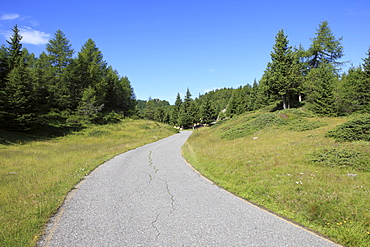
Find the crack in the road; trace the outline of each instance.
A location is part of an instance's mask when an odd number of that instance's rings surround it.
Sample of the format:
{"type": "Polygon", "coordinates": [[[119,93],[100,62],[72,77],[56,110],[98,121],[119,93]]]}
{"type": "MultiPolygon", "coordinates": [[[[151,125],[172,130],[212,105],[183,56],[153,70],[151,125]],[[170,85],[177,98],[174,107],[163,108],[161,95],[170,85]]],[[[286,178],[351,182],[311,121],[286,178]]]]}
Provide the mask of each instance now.
{"type": "Polygon", "coordinates": [[[160,215],[160,213],[158,213],[154,221],[152,222],[151,223],[152,227],[154,228],[157,233],[157,235],[155,239],[156,241],[158,239],[160,235],[160,231],[159,230],[156,226],[155,223],[157,222],[160,215]]]}
{"type": "MultiPolygon", "coordinates": [[[[151,150],[149,153],[149,165],[154,171],[156,173],[159,171],[156,166],[153,165],[152,154],[153,151],[151,150]]],[[[153,176],[150,172],[149,174],[149,181],[152,181],[153,180],[153,176]]]]}
{"type": "Polygon", "coordinates": [[[165,184],[167,192],[169,195],[171,199],[171,209],[169,215],[171,215],[175,210],[175,205],[174,205],[175,203],[174,196],[172,195],[168,184],[167,181],[166,181],[162,179],[159,179],[165,184]]]}
{"type": "MultiPolygon", "coordinates": [[[[168,195],[169,195],[171,202],[171,208],[168,214],[168,216],[172,214],[175,210],[175,203],[174,196],[171,192],[170,187],[167,181],[159,177],[158,178],[159,180],[164,183],[168,195]]],[[[154,179],[154,175],[158,173],[159,171],[159,169],[155,166],[152,157],[153,151],[152,149],[149,153],[149,165],[154,171],[154,173],[149,173],[149,183],[151,183],[154,179]]],[[[152,226],[157,233],[156,240],[159,238],[160,234],[160,232],[156,224],[159,219],[160,215],[160,213],[159,212],[156,216],[155,220],[152,222],[151,223],[152,226]]]]}

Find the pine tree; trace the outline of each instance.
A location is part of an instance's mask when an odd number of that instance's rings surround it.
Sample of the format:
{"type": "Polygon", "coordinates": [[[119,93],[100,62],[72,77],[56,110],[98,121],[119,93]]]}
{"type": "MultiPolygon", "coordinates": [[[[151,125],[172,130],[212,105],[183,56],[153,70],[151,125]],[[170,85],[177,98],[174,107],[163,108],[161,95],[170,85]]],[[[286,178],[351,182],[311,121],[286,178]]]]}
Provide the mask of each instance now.
{"type": "Polygon", "coordinates": [[[316,37],[311,39],[312,43],[310,47],[307,52],[308,60],[308,64],[309,68],[317,68],[323,63],[327,63],[336,66],[342,63],[336,61],[342,57],[343,57],[343,48],[341,44],[342,38],[336,39],[329,25],[328,21],[323,21],[325,22],[320,23],[319,27],[316,33],[316,37]]]}
{"type": "Polygon", "coordinates": [[[47,54],[42,54],[42,60],[48,60],[48,63],[43,62],[44,68],[47,72],[45,73],[46,77],[49,77],[45,82],[49,92],[49,104],[51,108],[56,108],[60,110],[71,108],[70,100],[74,97],[71,92],[72,84],[67,75],[67,67],[72,63],[74,51],[71,47],[69,40],[67,39],[62,31],[58,30],[46,45],[47,54]]]}
{"type": "Polygon", "coordinates": [[[267,71],[265,72],[266,76],[267,89],[274,95],[281,97],[283,104],[283,109],[290,108],[293,98],[296,94],[297,90],[297,86],[295,83],[295,76],[297,73],[295,65],[296,61],[292,51],[292,47],[288,46],[289,42],[283,30],[280,30],[275,38],[276,43],[273,47],[273,52],[271,52],[271,61],[268,65],[267,71]]]}
{"type": "Polygon", "coordinates": [[[179,93],[178,92],[174,106],[173,105],[170,119],[172,125],[173,124],[175,126],[180,126],[179,121],[179,115],[182,103],[182,100],[179,93]]]}
{"type": "Polygon", "coordinates": [[[366,72],[363,71],[360,66],[356,68],[350,68],[347,74],[342,75],[341,85],[338,90],[340,103],[341,112],[349,114],[355,112],[369,112],[370,108],[370,82],[366,76],[366,72]]]}
{"type": "MultiPolygon", "coordinates": [[[[0,112],[3,104],[4,106],[5,100],[5,92],[6,78],[8,71],[8,61],[7,63],[8,55],[7,49],[4,44],[0,48],[0,112]]],[[[1,116],[0,114],[0,118],[1,120],[1,116]]],[[[1,111],[0,113],[1,115],[1,111]]]]}
{"type": "Polygon", "coordinates": [[[117,96],[119,100],[120,104],[119,105],[120,109],[126,117],[127,116],[131,116],[134,114],[135,108],[136,97],[134,93],[134,90],[129,79],[125,76],[126,77],[122,77],[119,79],[117,88],[119,89],[118,92],[117,96]]]}
{"type": "Polygon", "coordinates": [[[307,74],[304,87],[305,87],[307,97],[306,100],[309,104],[309,108],[314,112],[321,115],[331,116],[335,116],[338,111],[335,99],[334,90],[338,82],[338,77],[336,76],[335,69],[331,64],[322,63],[318,68],[311,69],[309,73],[307,74]]]}
{"type": "Polygon", "coordinates": [[[341,104],[341,110],[346,113],[359,112],[365,113],[370,111],[370,47],[366,53],[367,57],[363,58],[363,62],[362,66],[350,68],[347,74],[343,74],[341,82],[341,86],[339,89],[341,104]]]}
{"type": "Polygon", "coordinates": [[[53,97],[50,96],[55,92],[50,91],[49,82],[53,80],[54,78],[53,72],[50,69],[50,64],[49,59],[45,52],[42,52],[39,56],[35,63],[35,67],[33,71],[33,77],[35,89],[35,98],[34,98],[37,109],[42,113],[40,114],[45,114],[51,111],[52,107],[53,97]]]}
{"type": "Polygon", "coordinates": [[[51,67],[52,65],[55,70],[55,74],[56,76],[60,76],[63,72],[64,69],[71,63],[73,58],[74,50],[73,50],[69,40],[65,37],[65,35],[62,31],[58,30],[54,35],[54,39],[53,37],[46,45],[46,50],[48,51],[48,55],[50,60],[51,67]]]}
{"type": "Polygon", "coordinates": [[[189,88],[188,88],[183,101],[181,105],[179,114],[179,118],[178,122],[181,127],[186,128],[193,126],[194,123],[198,120],[197,118],[198,110],[195,105],[192,98],[190,97],[192,96],[190,92],[189,88]]]}
{"type": "Polygon", "coordinates": [[[206,124],[210,124],[212,122],[216,120],[217,116],[217,114],[215,114],[215,112],[211,104],[211,100],[207,97],[206,98],[201,106],[202,123],[206,124]]]}
{"type": "Polygon", "coordinates": [[[100,110],[96,100],[96,93],[94,89],[90,86],[84,90],[80,104],[78,108],[78,115],[82,117],[84,121],[89,122],[94,121],[94,118],[96,118],[99,111],[100,110]]]}
{"type": "Polygon", "coordinates": [[[239,94],[241,88],[237,88],[239,89],[234,89],[231,97],[228,103],[225,114],[227,116],[232,118],[233,116],[238,115],[237,109],[239,105],[241,102],[238,100],[240,99],[239,94]]]}
{"type": "Polygon", "coordinates": [[[35,122],[36,118],[33,96],[33,87],[29,70],[25,62],[25,58],[22,52],[22,46],[20,42],[22,38],[16,25],[12,30],[13,34],[11,38],[8,42],[9,46],[7,50],[8,55],[7,60],[7,72],[3,89],[2,92],[2,104],[0,110],[3,114],[2,121],[6,128],[10,129],[25,130],[29,129],[35,122]]]}
{"type": "Polygon", "coordinates": [[[153,99],[149,98],[147,102],[146,103],[146,107],[144,111],[144,115],[145,119],[151,120],[155,120],[155,103],[153,99]]]}
{"type": "Polygon", "coordinates": [[[19,42],[22,40],[22,36],[20,34],[20,30],[19,30],[17,25],[15,25],[13,29],[12,28],[13,34],[9,42],[7,39],[7,44],[8,42],[9,46],[7,49],[8,56],[7,57],[7,71],[9,72],[16,67],[19,66],[22,61],[21,60],[23,56],[22,51],[22,44],[19,42]]]}
{"type": "Polygon", "coordinates": [[[7,69],[7,59],[8,55],[7,53],[7,49],[4,44],[0,48],[0,85],[5,80],[7,69]]]}
{"type": "MultiPolygon", "coordinates": [[[[367,78],[369,78],[370,80],[370,46],[366,54],[367,56],[367,57],[362,59],[363,61],[363,66],[362,64],[363,69],[366,74],[367,78]]],[[[369,81],[368,82],[369,84],[369,81]]]]}
{"type": "Polygon", "coordinates": [[[96,99],[98,104],[104,104],[104,99],[106,99],[106,92],[107,82],[105,78],[107,73],[107,65],[103,58],[101,51],[97,48],[95,43],[92,39],[88,39],[88,40],[83,46],[81,50],[78,54],[78,57],[76,61],[76,67],[78,75],[77,80],[80,86],[80,90],[82,91],[90,86],[95,90],[96,94],[96,99]]]}

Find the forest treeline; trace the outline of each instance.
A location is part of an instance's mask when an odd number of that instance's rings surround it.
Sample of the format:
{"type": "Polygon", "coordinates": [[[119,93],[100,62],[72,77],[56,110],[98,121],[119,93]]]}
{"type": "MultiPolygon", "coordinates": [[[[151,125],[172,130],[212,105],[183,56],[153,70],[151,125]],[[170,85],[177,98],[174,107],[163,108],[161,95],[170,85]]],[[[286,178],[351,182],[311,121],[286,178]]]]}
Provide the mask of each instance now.
{"type": "Polygon", "coordinates": [[[124,117],[138,117],[158,121],[185,128],[200,124],[208,124],[220,119],[229,118],[247,112],[254,111],[274,104],[276,110],[303,106],[315,113],[324,116],[337,116],[355,113],[368,113],[370,109],[370,47],[364,57],[361,65],[351,67],[343,73],[343,63],[340,59],[344,56],[344,49],[341,43],[342,38],[336,38],[327,21],[320,23],[307,49],[301,46],[291,46],[283,29],[276,34],[270,60],[260,80],[235,89],[227,88],[213,90],[193,99],[188,87],[183,99],[178,92],[174,106],[167,101],[158,99],[137,100],[128,77],[123,77],[103,60],[103,56],[92,39],[88,39],[76,56],[69,41],[59,29],[46,45],[46,50],[37,57],[22,47],[20,33],[16,25],[13,29],[13,34],[6,46],[2,45],[0,49],[0,128],[27,130],[39,124],[47,124],[65,126],[78,126],[88,123],[102,124],[117,121],[124,117]]]}
{"type": "Polygon", "coordinates": [[[324,21],[320,23],[311,42],[310,47],[306,49],[300,45],[296,47],[290,46],[288,38],[283,29],[278,32],[275,37],[275,43],[270,54],[272,59],[268,64],[261,79],[236,89],[226,88],[211,91],[192,100],[190,90],[188,88],[183,100],[178,93],[174,106],[165,101],[154,99],[138,102],[137,108],[139,116],[184,127],[194,126],[196,124],[208,124],[218,119],[229,118],[246,112],[255,111],[264,107],[274,105],[276,109],[284,109],[303,106],[320,116],[338,116],[356,113],[370,113],[370,47],[366,54],[361,65],[349,67],[348,71],[342,72],[344,63],[340,60],[344,55],[344,49],[341,43],[342,38],[336,38],[331,29],[328,22],[324,21]]]}
{"type": "Polygon", "coordinates": [[[130,82],[127,77],[122,77],[109,65],[104,60],[101,52],[92,39],[88,39],[76,56],[69,41],[62,31],[58,30],[46,45],[46,50],[37,57],[26,49],[22,48],[20,31],[16,25],[12,30],[13,34],[7,44],[0,47],[0,127],[15,130],[27,130],[36,126],[47,124],[62,126],[79,126],[85,123],[105,123],[118,120],[124,116],[132,116],[135,112],[135,96],[130,82]]]}

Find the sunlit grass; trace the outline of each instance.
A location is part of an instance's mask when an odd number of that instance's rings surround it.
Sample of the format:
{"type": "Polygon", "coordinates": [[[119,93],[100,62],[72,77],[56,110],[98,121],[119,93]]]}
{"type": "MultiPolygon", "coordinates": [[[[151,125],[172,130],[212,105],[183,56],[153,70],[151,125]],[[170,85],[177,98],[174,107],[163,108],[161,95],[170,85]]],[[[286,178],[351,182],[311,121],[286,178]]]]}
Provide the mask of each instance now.
{"type": "Polygon", "coordinates": [[[168,136],[174,133],[174,130],[165,125],[143,120],[125,120],[118,124],[91,127],[79,132],[46,141],[31,141],[21,145],[0,145],[0,246],[33,246],[39,237],[45,224],[50,216],[56,211],[63,201],[67,193],[82,179],[100,164],[118,154],[168,136]]]}
{"type": "Polygon", "coordinates": [[[344,245],[351,246],[370,246],[370,173],[352,168],[343,168],[319,166],[308,162],[308,158],[313,152],[335,147],[351,149],[364,153],[370,153],[370,142],[336,143],[333,139],[325,137],[325,133],[336,126],[350,120],[346,118],[326,118],[304,117],[304,121],[311,122],[321,122],[315,129],[304,131],[292,131],[292,125],[289,119],[297,116],[288,112],[284,117],[285,123],[272,124],[244,137],[224,138],[225,131],[235,134],[232,129],[241,129],[252,116],[242,116],[235,120],[229,120],[224,123],[212,128],[199,130],[193,134],[183,148],[185,158],[204,175],[226,189],[238,195],[308,227],[323,234],[344,245]]]}

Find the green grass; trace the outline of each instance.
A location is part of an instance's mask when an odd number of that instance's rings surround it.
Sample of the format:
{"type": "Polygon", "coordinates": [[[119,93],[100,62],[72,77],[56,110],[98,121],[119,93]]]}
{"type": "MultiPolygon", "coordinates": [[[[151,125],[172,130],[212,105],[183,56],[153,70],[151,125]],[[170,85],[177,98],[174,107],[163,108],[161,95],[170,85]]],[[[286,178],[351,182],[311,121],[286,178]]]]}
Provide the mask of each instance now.
{"type": "Polygon", "coordinates": [[[369,171],[370,163],[370,143],[366,141],[348,142],[337,143],[333,138],[326,137],[326,132],[352,119],[348,117],[338,118],[318,118],[302,110],[296,109],[270,113],[256,113],[243,115],[236,118],[222,122],[211,128],[200,129],[193,133],[183,148],[184,157],[198,170],[204,175],[222,187],[244,198],[325,235],[344,246],[370,246],[370,175],[369,171]]]}
{"type": "Polygon", "coordinates": [[[57,133],[58,137],[51,138],[49,134],[39,135],[41,133],[25,134],[1,131],[0,146],[0,246],[34,246],[38,239],[49,217],[55,213],[69,191],[88,174],[99,165],[118,154],[168,136],[175,133],[174,129],[164,125],[149,121],[139,120],[125,120],[117,124],[89,127],[76,132],[64,131],[57,133]]]}

